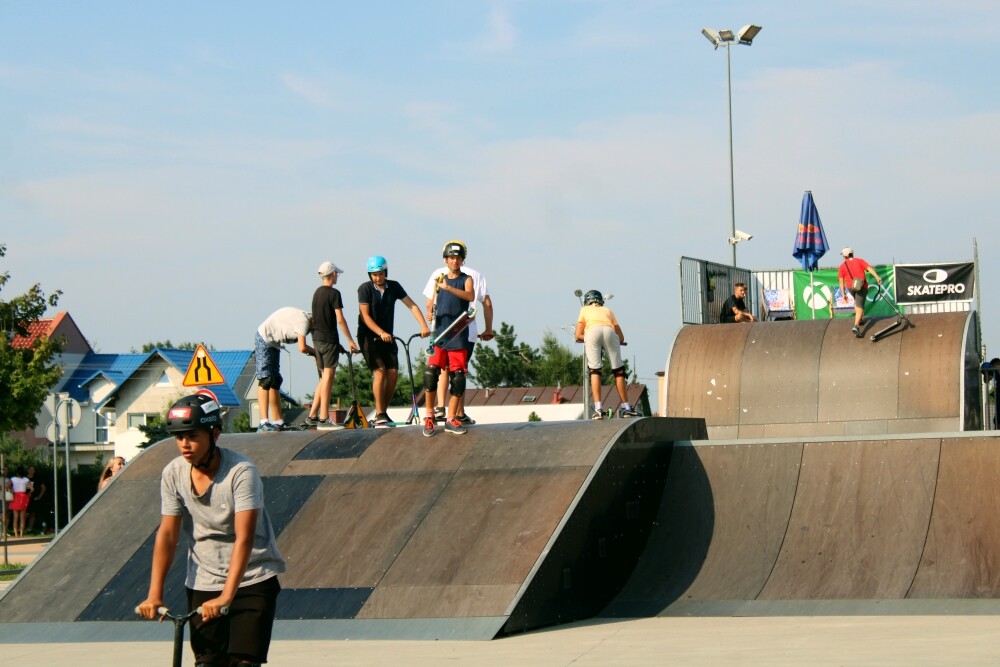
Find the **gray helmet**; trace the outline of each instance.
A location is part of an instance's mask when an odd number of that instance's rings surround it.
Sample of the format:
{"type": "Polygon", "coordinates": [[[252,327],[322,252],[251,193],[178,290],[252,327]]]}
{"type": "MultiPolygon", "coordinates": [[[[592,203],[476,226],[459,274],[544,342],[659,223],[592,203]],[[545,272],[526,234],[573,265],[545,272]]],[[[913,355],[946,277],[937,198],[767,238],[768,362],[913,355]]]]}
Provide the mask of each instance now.
{"type": "Polygon", "coordinates": [[[584,304],[587,305],[597,304],[598,305],[604,305],[604,300],[603,295],[597,290],[589,290],[584,296],[584,304]]]}
{"type": "Polygon", "coordinates": [[[169,433],[178,433],[203,428],[210,431],[214,428],[222,428],[222,422],[221,409],[217,401],[208,396],[199,394],[193,394],[180,399],[172,405],[167,414],[166,429],[169,433]]]}

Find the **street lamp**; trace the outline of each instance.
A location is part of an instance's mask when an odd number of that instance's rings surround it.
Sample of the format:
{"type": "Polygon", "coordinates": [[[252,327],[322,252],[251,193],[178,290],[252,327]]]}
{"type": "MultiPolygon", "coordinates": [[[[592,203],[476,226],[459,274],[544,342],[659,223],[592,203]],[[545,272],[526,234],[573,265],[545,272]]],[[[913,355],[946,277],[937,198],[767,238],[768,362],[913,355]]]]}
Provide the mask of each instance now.
{"type": "MultiPolygon", "coordinates": [[[[729,141],[729,164],[730,206],[731,230],[730,239],[738,238],[735,223],[735,208],[734,185],[732,113],[731,97],[730,46],[735,43],[749,46],[763,27],[749,23],[734,34],[731,29],[715,30],[704,27],[701,32],[713,45],[716,50],[721,46],[725,46],[727,59],[727,94],[729,141]]],[[[736,242],[730,242],[732,249],[732,266],[736,268],[736,242]]]]}

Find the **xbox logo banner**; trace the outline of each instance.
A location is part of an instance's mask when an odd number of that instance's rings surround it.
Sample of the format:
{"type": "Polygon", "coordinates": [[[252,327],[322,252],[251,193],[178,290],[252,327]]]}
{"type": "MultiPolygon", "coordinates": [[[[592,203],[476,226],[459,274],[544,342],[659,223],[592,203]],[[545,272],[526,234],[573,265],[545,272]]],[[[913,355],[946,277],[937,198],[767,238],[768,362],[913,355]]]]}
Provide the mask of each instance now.
{"type": "Polygon", "coordinates": [[[974,296],[975,279],[974,265],[971,261],[967,263],[899,265],[895,265],[895,277],[897,288],[898,304],[905,305],[932,303],[946,301],[970,301],[974,296]]]}
{"type": "MultiPolygon", "coordinates": [[[[853,316],[853,303],[846,301],[840,291],[837,269],[819,269],[812,272],[797,270],[793,272],[793,283],[796,319],[829,319],[835,316],[853,316]]],[[[895,313],[883,299],[875,299],[876,293],[874,287],[870,287],[868,298],[865,308],[867,314],[875,316],[888,316],[895,313]]],[[[889,291],[893,294],[892,266],[875,266],[874,268],[889,291]]]]}

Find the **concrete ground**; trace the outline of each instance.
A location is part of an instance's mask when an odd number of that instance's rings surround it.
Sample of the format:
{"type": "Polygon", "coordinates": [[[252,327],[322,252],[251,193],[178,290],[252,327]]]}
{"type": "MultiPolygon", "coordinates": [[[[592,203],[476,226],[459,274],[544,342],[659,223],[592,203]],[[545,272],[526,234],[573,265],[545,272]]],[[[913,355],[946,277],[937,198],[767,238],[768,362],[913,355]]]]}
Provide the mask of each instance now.
{"type": "MultiPolygon", "coordinates": [[[[473,664],[484,667],[518,664],[567,666],[710,665],[996,665],[1000,656],[1000,616],[908,616],[820,617],[711,617],[589,621],[492,641],[274,641],[269,664],[303,666],[396,664],[418,667],[447,664],[473,664]]],[[[64,643],[4,645],[3,659],[18,664],[84,667],[122,662],[168,665],[172,655],[172,626],[163,624],[163,642],[68,644],[64,643]]],[[[10,561],[29,562],[45,548],[45,543],[10,543],[8,550],[10,561]]],[[[194,664],[191,655],[185,650],[185,665],[194,664]]]]}
{"type": "MultiPolygon", "coordinates": [[[[304,666],[400,665],[425,666],[448,664],[469,664],[483,667],[517,665],[615,666],[669,665],[996,665],[1000,654],[1000,619],[993,617],[894,617],[708,618],[658,618],[611,622],[589,622],[497,640],[477,642],[427,641],[275,641],[271,647],[270,664],[304,666]]],[[[164,642],[124,643],[6,645],[3,656],[13,664],[71,665],[77,667],[125,662],[132,664],[168,664],[171,654],[171,626],[163,625],[164,642]]],[[[193,664],[190,654],[186,652],[185,664],[193,664]]]]}

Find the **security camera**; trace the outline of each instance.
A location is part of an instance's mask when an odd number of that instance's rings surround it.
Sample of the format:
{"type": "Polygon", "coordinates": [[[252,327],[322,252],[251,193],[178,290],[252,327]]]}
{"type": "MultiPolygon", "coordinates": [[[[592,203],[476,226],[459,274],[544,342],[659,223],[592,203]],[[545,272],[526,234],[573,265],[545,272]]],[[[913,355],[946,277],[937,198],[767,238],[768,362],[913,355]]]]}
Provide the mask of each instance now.
{"type": "Polygon", "coordinates": [[[735,234],[736,238],[742,241],[748,241],[752,239],[752,235],[739,230],[736,230],[735,234]]]}

